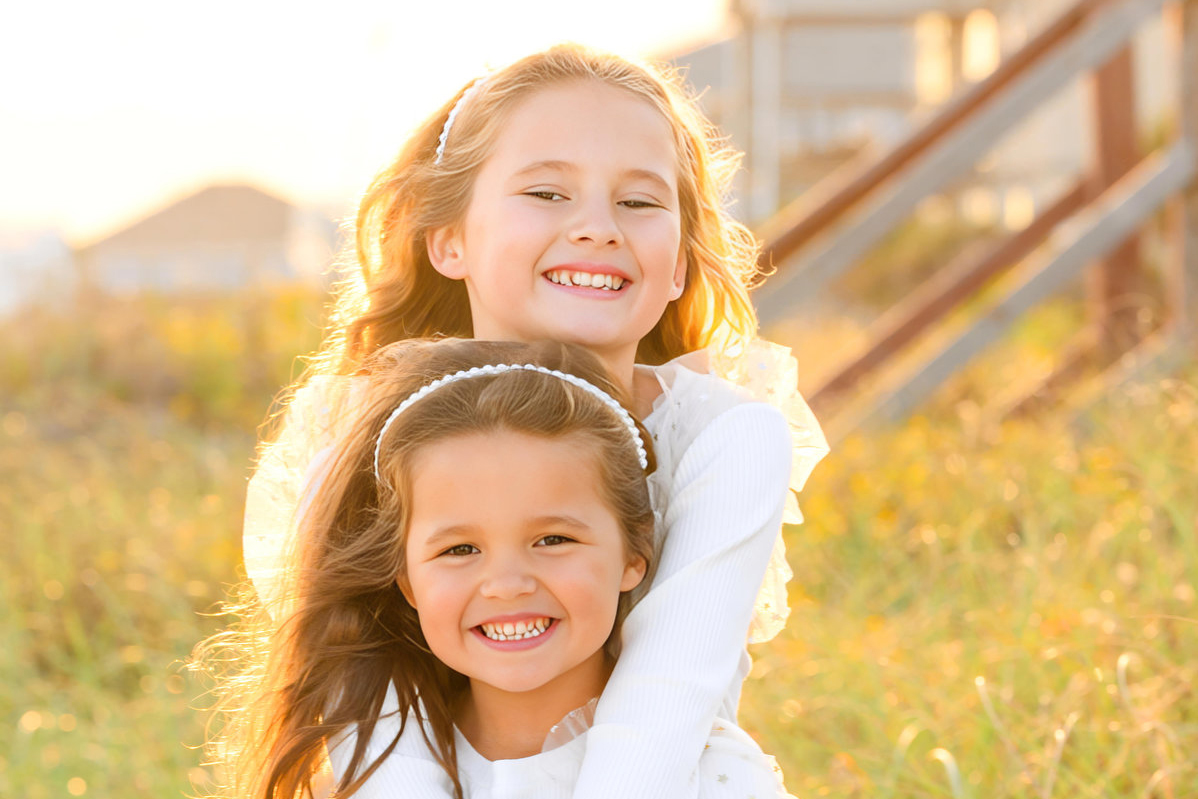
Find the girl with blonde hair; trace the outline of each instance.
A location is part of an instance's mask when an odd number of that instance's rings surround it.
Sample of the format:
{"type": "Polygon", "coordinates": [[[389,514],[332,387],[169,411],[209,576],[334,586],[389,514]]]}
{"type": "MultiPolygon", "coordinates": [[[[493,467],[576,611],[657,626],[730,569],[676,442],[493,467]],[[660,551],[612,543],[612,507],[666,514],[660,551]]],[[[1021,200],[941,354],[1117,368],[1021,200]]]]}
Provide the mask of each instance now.
{"type": "MultiPolygon", "coordinates": [[[[478,339],[575,342],[595,354],[625,391],[652,436],[659,464],[649,483],[663,541],[661,560],[647,594],[624,623],[624,649],[596,710],[574,796],[669,797],[687,794],[716,716],[733,719],[749,663],[744,643],[770,639],[785,623],[787,567],[779,533],[781,521],[799,521],[793,496],[827,448],[817,424],[795,389],[796,367],[787,350],[755,339],[756,318],[747,293],[757,278],[754,239],[727,211],[727,191],[737,158],[722,146],[675,76],[567,44],[533,55],[470,84],[419,128],[363,197],[356,226],[356,273],[339,288],[329,335],[309,377],[293,395],[277,438],[265,447],[247,498],[246,567],[267,606],[278,600],[283,553],[314,489],[326,475],[328,445],[355,410],[355,376],[374,351],[392,342],[430,335],[471,336],[478,339]]],[[[437,788],[412,784],[411,796],[436,796],[437,788]]]]}

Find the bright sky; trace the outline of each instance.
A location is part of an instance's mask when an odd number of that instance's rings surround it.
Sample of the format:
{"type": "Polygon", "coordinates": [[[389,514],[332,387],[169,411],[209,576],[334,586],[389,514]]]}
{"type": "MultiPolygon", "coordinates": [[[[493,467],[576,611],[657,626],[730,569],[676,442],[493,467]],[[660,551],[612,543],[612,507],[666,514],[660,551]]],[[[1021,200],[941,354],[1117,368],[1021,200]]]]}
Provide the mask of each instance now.
{"type": "Polygon", "coordinates": [[[484,70],[560,41],[575,41],[633,56],[648,55],[702,39],[719,29],[726,0],[442,0],[345,0],[334,5],[260,0],[216,0],[195,4],[142,0],[8,2],[0,13],[0,206],[0,233],[53,226],[78,244],[213,181],[249,181],[293,199],[347,210],[376,170],[397,150],[406,133],[464,83],[484,70]]]}

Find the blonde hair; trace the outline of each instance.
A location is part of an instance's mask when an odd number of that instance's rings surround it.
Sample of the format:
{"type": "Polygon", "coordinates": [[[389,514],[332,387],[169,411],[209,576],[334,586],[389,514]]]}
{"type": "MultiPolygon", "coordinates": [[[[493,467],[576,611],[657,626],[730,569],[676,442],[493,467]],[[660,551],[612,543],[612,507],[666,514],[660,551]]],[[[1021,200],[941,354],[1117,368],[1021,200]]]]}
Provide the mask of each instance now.
{"type": "MultiPolygon", "coordinates": [[[[389,686],[394,685],[399,703],[400,732],[411,715],[461,798],[453,736],[453,704],[468,682],[443,664],[428,649],[416,613],[395,582],[406,573],[405,540],[411,505],[409,464],[421,449],[449,437],[502,430],[549,438],[569,437],[589,444],[605,500],[620,524],[627,561],[644,560],[650,572],[654,561],[654,519],[643,470],[629,428],[601,399],[563,380],[534,371],[514,371],[456,381],[428,394],[397,417],[380,444],[379,433],[390,413],[407,397],[436,378],[476,366],[500,363],[531,363],[573,374],[594,384],[626,406],[628,397],[591,354],[577,346],[553,343],[527,344],[454,340],[410,340],[382,348],[364,362],[360,379],[367,382],[358,417],[335,447],[330,468],[299,523],[299,538],[286,563],[282,623],[275,624],[262,612],[238,632],[224,634],[201,648],[201,655],[223,648],[241,663],[236,675],[226,680],[222,700],[229,722],[212,749],[228,768],[234,796],[273,799],[304,795],[325,759],[325,743],[351,731],[358,733],[349,766],[335,792],[338,797],[352,796],[399,741],[398,734],[378,761],[367,762],[367,750],[389,686]],[[375,444],[379,445],[380,480],[374,473],[375,444]]],[[[623,594],[607,652],[614,657],[618,649],[618,629],[632,596],[623,594]]]]}
{"type": "Polygon", "coordinates": [[[469,85],[432,116],[411,136],[395,160],[376,177],[359,205],[355,234],[356,270],[338,288],[325,344],[314,365],[318,371],[351,373],[372,350],[401,339],[437,335],[472,336],[470,308],[464,283],[439,275],[428,258],[426,242],[429,231],[458,224],[465,216],[476,174],[488,157],[512,109],[537,90],[574,81],[596,81],[627,91],[653,105],[670,125],[676,150],[682,238],[687,267],[685,289],[637,349],[638,362],[656,364],[714,343],[726,346],[744,342],[756,332],[757,320],[748,292],[759,276],[756,263],[758,245],[749,230],[731,217],[726,207],[732,178],[741,155],[724,146],[675,71],[641,66],[620,57],[566,43],[527,57],[487,77],[459,109],[439,164],[434,157],[447,116],[469,85]]]}

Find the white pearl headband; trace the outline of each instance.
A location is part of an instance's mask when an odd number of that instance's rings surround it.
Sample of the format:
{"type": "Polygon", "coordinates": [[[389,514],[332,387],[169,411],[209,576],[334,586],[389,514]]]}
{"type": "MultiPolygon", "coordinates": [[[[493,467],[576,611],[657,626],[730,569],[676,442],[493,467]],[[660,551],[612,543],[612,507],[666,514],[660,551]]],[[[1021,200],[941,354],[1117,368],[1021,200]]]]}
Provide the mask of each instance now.
{"type": "Polygon", "coordinates": [[[381,481],[379,463],[382,444],[390,426],[407,409],[439,388],[458,381],[481,376],[491,376],[516,371],[531,371],[555,377],[580,388],[598,399],[615,413],[627,428],[635,444],[639,463],[643,471],[648,468],[647,452],[639,430],[629,412],[617,401],[603,390],[591,383],[574,375],[532,364],[494,364],[462,370],[436,379],[410,395],[395,408],[384,423],[377,438],[374,453],[374,471],[376,479],[381,481]]]}
{"type": "Polygon", "coordinates": [[[448,137],[456,117],[464,106],[477,92],[486,81],[485,76],[474,81],[461,95],[450,111],[443,126],[435,152],[434,164],[439,165],[442,160],[448,137]]]}

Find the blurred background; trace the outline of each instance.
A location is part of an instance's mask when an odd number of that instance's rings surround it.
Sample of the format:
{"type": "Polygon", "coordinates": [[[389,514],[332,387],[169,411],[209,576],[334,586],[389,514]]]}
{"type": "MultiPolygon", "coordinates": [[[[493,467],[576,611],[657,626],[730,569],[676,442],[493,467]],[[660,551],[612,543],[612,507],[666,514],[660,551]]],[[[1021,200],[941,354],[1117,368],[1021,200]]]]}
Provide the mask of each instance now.
{"type": "Polygon", "coordinates": [[[219,604],[241,579],[240,518],[259,425],[320,340],[327,295],[358,196],[415,125],[481,71],[566,39],[681,67],[711,118],[745,156],[731,206],[761,237],[767,281],[756,295],[765,335],[794,349],[800,382],[835,445],[802,496],[806,524],[785,530],[793,569],[791,623],[778,640],[756,648],[741,721],[783,765],[791,792],[804,797],[1198,796],[1198,702],[1193,701],[1198,658],[1198,370],[1194,362],[1198,285],[1198,4],[1193,0],[696,0],[407,4],[350,0],[333,11],[272,2],[212,2],[194,10],[140,0],[12,5],[0,15],[0,443],[0,532],[9,551],[0,571],[0,797],[203,795],[215,776],[203,758],[205,686],[183,666],[194,644],[226,622],[219,604]]]}

